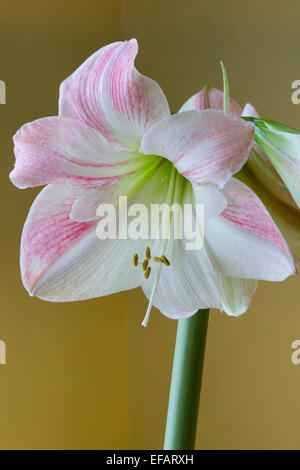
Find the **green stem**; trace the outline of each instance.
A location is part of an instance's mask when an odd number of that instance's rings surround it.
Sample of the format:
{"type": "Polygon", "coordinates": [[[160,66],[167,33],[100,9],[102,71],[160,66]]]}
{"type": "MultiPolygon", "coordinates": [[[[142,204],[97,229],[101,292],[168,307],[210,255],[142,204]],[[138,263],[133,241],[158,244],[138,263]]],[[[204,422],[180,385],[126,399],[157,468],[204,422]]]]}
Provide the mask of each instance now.
{"type": "Polygon", "coordinates": [[[194,449],[196,433],[201,384],[204,359],[209,310],[200,310],[190,318],[178,320],[178,325],[170,391],[168,412],[164,446],[164,450],[190,450],[194,449]]]}

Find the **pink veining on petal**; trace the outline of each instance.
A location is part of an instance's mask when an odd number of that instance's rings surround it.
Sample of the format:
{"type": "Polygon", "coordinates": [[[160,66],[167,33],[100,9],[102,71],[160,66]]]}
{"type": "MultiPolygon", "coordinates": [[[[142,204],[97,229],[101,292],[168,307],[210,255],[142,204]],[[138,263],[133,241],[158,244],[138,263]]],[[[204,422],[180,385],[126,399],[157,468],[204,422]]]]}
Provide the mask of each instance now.
{"type": "MultiPolygon", "coordinates": [[[[40,216],[34,219],[30,219],[26,225],[22,236],[21,253],[21,267],[23,283],[31,292],[41,277],[51,264],[53,264],[61,254],[67,250],[70,245],[94,227],[95,222],[78,223],[71,220],[69,216],[72,205],[74,201],[74,197],[69,197],[65,196],[62,201],[57,201],[51,208],[51,204],[47,209],[47,199],[42,203],[46,207],[40,206],[40,216]],[[43,217],[43,211],[46,213],[43,217]]],[[[49,192],[49,186],[45,189],[49,192]]],[[[51,192],[56,190],[51,188],[51,192]]]]}
{"type": "Polygon", "coordinates": [[[232,178],[223,189],[223,193],[226,198],[228,203],[226,208],[221,215],[227,220],[244,230],[252,232],[271,241],[282,249],[284,252],[289,253],[289,248],[279,230],[266,209],[254,192],[244,184],[234,178],[232,178]]]}
{"type": "Polygon", "coordinates": [[[251,123],[243,121],[240,117],[217,110],[208,109],[201,111],[194,110],[182,112],[165,119],[151,127],[143,138],[141,149],[144,154],[151,154],[160,155],[170,160],[181,174],[188,178],[192,183],[205,184],[214,184],[222,188],[232,175],[241,169],[248,159],[249,153],[254,141],[255,126],[251,123]]]}
{"type": "Polygon", "coordinates": [[[211,106],[209,106],[208,93],[207,88],[205,88],[195,95],[195,102],[194,100],[195,109],[202,110],[207,109],[211,106]]]}
{"type": "Polygon", "coordinates": [[[130,175],[132,173],[126,173],[126,174],[118,176],[102,178],[94,178],[77,176],[73,176],[67,175],[64,181],[70,183],[74,186],[76,186],[80,189],[84,189],[88,190],[93,189],[102,188],[102,187],[121,180],[125,177],[130,175]]]}
{"type": "MultiPolygon", "coordinates": [[[[188,178],[206,179],[212,173],[216,170],[221,171],[231,169],[231,164],[229,167],[229,161],[224,157],[232,145],[232,139],[230,135],[230,128],[217,135],[210,135],[209,131],[204,143],[205,147],[206,157],[203,158],[202,165],[198,165],[195,167],[191,167],[187,170],[182,171],[183,175],[188,178]],[[220,152],[219,149],[223,149],[223,152],[220,152]],[[210,157],[214,154],[214,158],[210,157]]],[[[242,156],[248,155],[251,146],[249,146],[249,140],[240,139],[240,141],[236,140],[234,147],[235,147],[235,152],[242,156]]],[[[187,154],[181,154],[176,161],[177,164],[187,154]]],[[[189,151],[193,151],[192,147],[189,151]]],[[[201,151],[199,148],[199,155],[201,151]]]]}
{"type": "MultiPolygon", "coordinates": [[[[205,87],[196,94],[187,100],[181,108],[180,111],[195,110],[203,110],[208,109],[223,110],[223,92],[215,88],[205,87]]],[[[234,99],[230,98],[229,101],[229,107],[228,112],[239,116],[242,114],[242,109],[239,105],[234,99]]]]}
{"type": "Polygon", "coordinates": [[[129,41],[115,43],[101,49],[84,62],[73,74],[62,83],[60,90],[60,102],[59,111],[60,115],[72,117],[81,120],[99,131],[110,141],[120,143],[127,148],[139,147],[141,137],[150,126],[170,113],[167,101],[158,84],[149,78],[142,75],[135,69],[134,62],[138,49],[137,41],[133,39],[129,41]]]}
{"type": "MultiPolygon", "coordinates": [[[[213,88],[209,90],[209,107],[213,109],[223,109],[223,104],[224,96],[223,92],[217,89],[213,88]]],[[[240,116],[242,112],[242,109],[236,101],[232,98],[230,98],[229,101],[229,105],[228,112],[232,114],[234,114],[240,116]]]]}
{"type": "Polygon", "coordinates": [[[116,50],[120,47],[121,43],[117,42],[104,47],[98,51],[89,58],[67,79],[61,84],[60,95],[60,115],[70,117],[76,118],[100,131],[104,137],[113,142],[118,141],[108,129],[100,115],[97,113],[98,103],[98,97],[95,92],[97,87],[98,80],[106,66],[116,50]]]}
{"type": "Polygon", "coordinates": [[[15,167],[11,174],[12,181],[19,187],[37,186],[72,178],[80,178],[88,183],[92,180],[101,179],[101,168],[113,168],[128,163],[135,157],[134,153],[109,142],[96,130],[75,119],[54,116],[41,119],[25,125],[14,136],[16,163],[15,167]]]}

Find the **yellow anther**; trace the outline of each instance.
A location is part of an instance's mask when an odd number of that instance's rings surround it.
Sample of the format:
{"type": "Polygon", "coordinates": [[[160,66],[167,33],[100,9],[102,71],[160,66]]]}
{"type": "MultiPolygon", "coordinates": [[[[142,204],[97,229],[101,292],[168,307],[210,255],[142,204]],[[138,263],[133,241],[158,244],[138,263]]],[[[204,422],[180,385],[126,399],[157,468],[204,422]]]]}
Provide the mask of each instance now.
{"type": "Polygon", "coordinates": [[[148,267],[149,260],[147,258],[143,261],[142,266],[143,271],[146,271],[148,267]]]}
{"type": "Polygon", "coordinates": [[[163,263],[163,262],[162,258],[158,257],[153,257],[153,261],[156,262],[163,263]]]}
{"type": "Polygon", "coordinates": [[[151,252],[150,247],[147,247],[146,250],[146,257],[149,261],[151,258],[151,252]]]}
{"type": "Polygon", "coordinates": [[[138,254],[134,254],[133,259],[133,264],[134,266],[138,266],[138,254]]]}
{"type": "Polygon", "coordinates": [[[145,278],[148,279],[150,275],[151,271],[151,267],[149,266],[145,272],[144,275],[145,278]]]}
{"type": "Polygon", "coordinates": [[[167,259],[165,255],[162,255],[161,258],[162,262],[167,266],[170,266],[170,261],[167,259]]]}

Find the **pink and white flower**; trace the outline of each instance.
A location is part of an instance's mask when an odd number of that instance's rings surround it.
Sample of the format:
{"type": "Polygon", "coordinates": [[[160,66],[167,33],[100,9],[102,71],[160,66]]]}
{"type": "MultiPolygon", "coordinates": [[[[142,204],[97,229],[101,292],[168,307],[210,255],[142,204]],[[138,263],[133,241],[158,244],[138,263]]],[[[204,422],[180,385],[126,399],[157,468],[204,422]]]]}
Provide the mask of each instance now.
{"type": "Polygon", "coordinates": [[[171,116],[165,95],[157,83],[139,73],[133,65],[138,49],[135,39],[108,45],[88,58],[60,87],[59,115],[38,120],[23,126],[14,137],[16,164],[10,176],[13,183],[20,188],[47,185],[33,203],[24,227],[21,246],[21,268],[23,283],[31,294],[50,301],[67,301],[87,299],[141,286],[150,301],[147,317],[153,304],[171,318],[189,317],[200,308],[218,307],[231,315],[239,315],[247,309],[256,287],[256,279],[280,281],[295,273],[293,260],[287,244],[261,201],[251,189],[233,176],[245,165],[254,142],[255,125],[242,119],[240,107],[231,100],[228,114],[222,111],[220,91],[207,96],[199,94],[191,98],[176,115],[171,116]],[[129,195],[132,202],[153,203],[203,203],[206,209],[204,248],[197,252],[184,250],[185,240],[162,240],[98,239],[96,233],[97,218],[96,209],[101,202],[114,203],[119,195],[129,195]],[[148,245],[154,254],[165,253],[172,265],[166,268],[157,262],[148,279],[131,263],[134,253],[144,253],[148,245]]]}

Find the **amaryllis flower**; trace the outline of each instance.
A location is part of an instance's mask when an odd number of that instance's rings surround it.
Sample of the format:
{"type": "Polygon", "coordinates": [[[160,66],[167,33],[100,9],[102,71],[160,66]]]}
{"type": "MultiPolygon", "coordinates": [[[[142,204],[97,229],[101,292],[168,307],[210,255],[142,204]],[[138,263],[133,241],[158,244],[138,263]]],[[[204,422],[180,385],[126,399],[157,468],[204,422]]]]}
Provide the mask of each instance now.
{"type": "Polygon", "coordinates": [[[239,315],[247,309],[256,287],[256,279],[280,281],[295,273],[293,260],[287,244],[261,201],[251,189],[233,176],[245,165],[254,142],[255,125],[240,118],[238,106],[231,100],[228,113],[219,109],[219,94],[192,97],[177,114],[171,116],[166,98],[157,83],[139,73],[133,65],[137,50],[136,40],[111,44],[101,49],[84,62],[60,87],[59,115],[38,120],[23,126],[14,137],[16,164],[11,176],[13,183],[20,188],[47,185],[33,203],[24,227],[21,246],[21,267],[23,283],[31,294],[50,301],[67,301],[91,298],[141,286],[150,302],[144,325],[153,304],[169,317],[178,318],[190,316],[199,309],[214,307],[225,310],[229,315],[239,315]],[[97,207],[102,203],[117,204],[119,195],[128,196],[131,204],[139,202],[149,206],[154,203],[205,204],[204,246],[200,251],[185,250],[186,239],[113,239],[99,240],[95,231],[98,222],[97,207]],[[145,272],[139,263],[145,259],[148,266],[145,272]]]}

